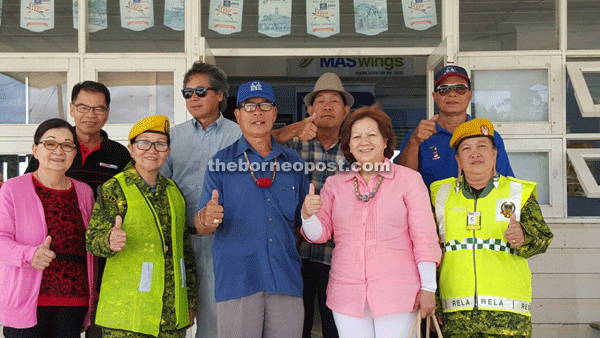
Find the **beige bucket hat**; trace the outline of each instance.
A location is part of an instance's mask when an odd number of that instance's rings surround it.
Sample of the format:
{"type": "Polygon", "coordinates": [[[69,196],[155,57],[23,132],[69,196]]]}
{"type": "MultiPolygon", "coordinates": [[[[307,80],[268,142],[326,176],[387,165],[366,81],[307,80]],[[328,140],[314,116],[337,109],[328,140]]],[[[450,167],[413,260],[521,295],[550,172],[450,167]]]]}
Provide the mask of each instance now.
{"type": "Polygon", "coordinates": [[[355,101],[354,97],[350,93],[345,90],[343,85],[338,75],[334,73],[329,72],[324,74],[318,79],[312,92],[306,95],[303,100],[306,106],[312,105],[313,100],[316,94],[322,91],[328,90],[333,91],[337,91],[344,97],[346,105],[352,107],[355,101]]]}

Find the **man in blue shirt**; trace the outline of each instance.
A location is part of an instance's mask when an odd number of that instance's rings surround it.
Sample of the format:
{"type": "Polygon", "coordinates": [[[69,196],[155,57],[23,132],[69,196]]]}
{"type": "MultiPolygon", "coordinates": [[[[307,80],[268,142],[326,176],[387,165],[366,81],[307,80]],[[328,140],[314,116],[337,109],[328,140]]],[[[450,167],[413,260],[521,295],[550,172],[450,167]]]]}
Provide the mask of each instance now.
{"type": "Polygon", "coordinates": [[[184,76],[182,93],[188,110],[194,118],[171,129],[171,151],[160,172],[165,176],[172,179],[176,182],[185,198],[187,207],[186,212],[188,231],[192,234],[191,239],[197,267],[199,295],[199,307],[196,314],[197,325],[196,338],[217,338],[217,315],[214,294],[214,276],[212,252],[213,235],[198,236],[193,223],[207,165],[216,152],[230,145],[241,137],[240,127],[234,122],[225,119],[221,113],[226,107],[229,87],[225,73],[220,69],[212,65],[196,61],[184,76]]]}
{"type": "Polygon", "coordinates": [[[304,162],[296,152],[277,143],[270,134],[277,115],[274,92],[269,84],[254,80],[239,87],[235,115],[244,136],[230,146],[218,152],[209,163],[194,224],[200,234],[214,233],[213,260],[215,271],[215,297],[217,302],[218,324],[218,336],[223,338],[250,337],[301,337],[304,313],[302,295],[301,259],[296,249],[295,225],[301,224],[300,211],[304,198],[308,192],[308,179],[304,171],[304,162]]]}
{"type": "MultiPolygon", "coordinates": [[[[429,120],[422,120],[415,130],[407,135],[399,149],[401,153],[396,160],[397,163],[420,172],[427,187],[435,181],[451,177],[458,177],[458,167],[455,157],[455,150],[449,144],[453,133],[457,126],[472,119],[466,112],[472,97],[471,81],[466,70],[458,66],[447,66],[435,74],[433,98],[439,109],[439,113],[429,120]]],[[[514,176],[513,172],[508,159],[503,141],[498,133],[494,131],[494,137],[498,151],[496,165],[496,171],[505,176],[514,176]]]]}

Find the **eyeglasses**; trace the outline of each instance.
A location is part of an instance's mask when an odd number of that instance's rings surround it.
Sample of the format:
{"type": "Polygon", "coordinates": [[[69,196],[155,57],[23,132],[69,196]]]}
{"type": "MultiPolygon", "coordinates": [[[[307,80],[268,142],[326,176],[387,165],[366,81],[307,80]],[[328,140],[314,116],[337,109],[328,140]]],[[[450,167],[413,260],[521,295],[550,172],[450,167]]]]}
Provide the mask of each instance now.
{"type": "Polygon", "coordinates": [[[253,103],[249,102],[251,103],[248,103],[240,104],[240,108],[242,107],[248,112],[252,112],[256,110],[257,106],[259,106],[261,111],[267,111],[271,110],[274,105],[275,107],[275,104],[271,102],[253,103]]]}
{"type": "Polygon", "coordinates": [[[216,89],[211,87],[204,87],[198,86],[200,87],[192,88],[185,88],[181,90],[182,94],[185,99],[190,99],[193,95],[195,92],[197,96],[203,98],[201,97],[205,97],[207,94],[208,90],[212,90],[216,92],[216,89]]]}
{"type": "Polygon", "coordinates": [[[84,104],[78,104],[76,105],[75,105],[77,112],[84,114],[88,113],[91,111],[96,115],[100,116],[105,115],[108,113],[108,108],[104,106],[99,106],[91,107],[84,104]]]}
{"type": "Polygon", "coordinates": [[[436,88],[436,92],[438,92],[441,96],[445,96],[448,95],[453,89],[458,95],[462,95],[464,94],[469,90],[469,86],[465,84],[453,84],[451,85],[441,85],[436,88]]]}
{"type": "Polygon", "coordinates": [[[145,151],[149,150],[153,145],[155,149],[155,150],[159,152],[164,152],[168,150],[169,146],[167,143],[163,142],[152,142],[145,140],[142,140],[138,141],[134,141],[134,142],[139,150],[143,150],[145,151]]]}
{"type": "Polygon", "coordinates": [[[42,146],[48,150],[55,150],[60,146],[61,149],[65,152],[69,152],[73,151],[76,147],[75,143],[69,142],[59,143],[55,141],[51,140],[46,140],[44,141],[40,141],[39,143],[44,145],[42,146]]]}

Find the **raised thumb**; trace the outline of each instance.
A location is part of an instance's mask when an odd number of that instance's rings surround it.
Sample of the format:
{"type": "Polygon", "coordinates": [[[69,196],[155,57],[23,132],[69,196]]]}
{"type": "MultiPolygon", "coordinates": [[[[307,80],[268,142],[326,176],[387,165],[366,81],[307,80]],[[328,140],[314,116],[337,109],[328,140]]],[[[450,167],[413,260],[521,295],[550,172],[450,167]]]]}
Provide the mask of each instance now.
{"type": "Polygon", "coordinates": [[[316,113],[313,113],[313,114],[309,116],[308,120],[309,122],[313,122],[313,124],[317,116],[316,117],[316,113]]]}
{"type": "Polygon", "coordinates": [[[211,200],[217,202],[218,204],[219,194],[218,190],[214,189],[212,193],[212,197],[211,200]]]}
{"type": "Polygon", "coordinates": [[[435,122],[439,119],[440,114],[439,116],[439,114],[436,114],[429,120],[435,122]]]}
{"type": "Polygon", "coordinates": [[[122,226],[122,217],[119,215],[117,215],[115,219],[115,224],[114,228],[121,230],[122,226]]]}
{"type": "Polygon", "coordinates": [[[309,188],[309,195],[314,195],[315,193],[315,187],[313,183],[310,183],[309,188]]]}
{"type": "Polygon", "coordinates": [[[515,226],[517,224],[516,217],[515,213],[514,213],[512,214],[511,214],[510,218],[509,227],[511,226],[515,226]]]}
{"type": "Polygon", "coordinates": [[[47,236],[43,244],[45,247],[50,248],[52,238],[51,236],[47,236]]]}

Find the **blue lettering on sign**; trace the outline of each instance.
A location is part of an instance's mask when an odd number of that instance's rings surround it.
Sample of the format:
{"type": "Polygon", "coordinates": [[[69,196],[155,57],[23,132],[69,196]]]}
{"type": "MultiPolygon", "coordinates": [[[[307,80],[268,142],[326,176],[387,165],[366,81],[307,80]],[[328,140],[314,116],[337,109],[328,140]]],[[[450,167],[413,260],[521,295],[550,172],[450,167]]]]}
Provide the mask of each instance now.
{"type": "Polygon", "coordinates": [[[352,68],[356,66],[357,65],[357,61],[353,59],[349,58],[321,58],[320,61],[320,67],[325,68],[332,68],[337,67],[352,68]]]}

